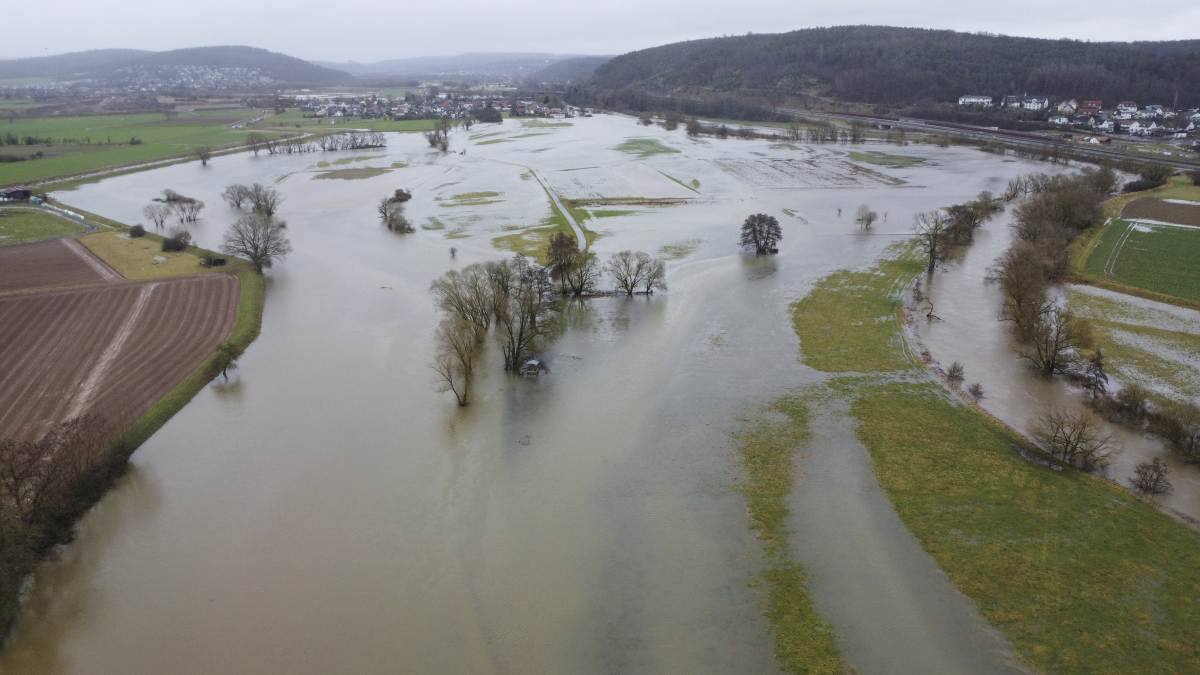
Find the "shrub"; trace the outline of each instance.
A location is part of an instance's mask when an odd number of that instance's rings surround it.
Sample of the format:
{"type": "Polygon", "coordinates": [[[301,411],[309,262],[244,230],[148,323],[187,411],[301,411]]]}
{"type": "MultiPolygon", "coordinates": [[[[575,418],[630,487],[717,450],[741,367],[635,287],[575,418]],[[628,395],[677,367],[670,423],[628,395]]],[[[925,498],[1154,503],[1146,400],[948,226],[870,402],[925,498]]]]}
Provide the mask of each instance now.
{"type": "Polygon", "coordinates": [[[174,252],[185,251],[190,244],[191,240],[191,234],[182,228],[175,227],[168,231],[168,236],[162,241],[162,251],[167,252],[174,252]]]}
{"type": "Polygon", "coordinates": [[[145,233],[145,230],[143,226],[139,224],[131,227],[129,233],[130,237],[137,238],[144,237],[145,233]]]}
{"type": "Polygon", "coordinates": [[[1138,192],[1153,189],[1164,185],[1165,181],[1145,179],[1142,179],[1130,182],[1124,185],[1123,190],[1126,193],[1138,192]]]}
{"type": "Polygon", "coordinates": [[[1143,462],[1136,465],[1135,470],[1135,476],[1130,478],[1131,484],[1138,490],[1146,494],[1169,494],[1173,489],[1171,484],[1167,477],[1170,468],[1157,457],[1150,462],[1143,462]]]}

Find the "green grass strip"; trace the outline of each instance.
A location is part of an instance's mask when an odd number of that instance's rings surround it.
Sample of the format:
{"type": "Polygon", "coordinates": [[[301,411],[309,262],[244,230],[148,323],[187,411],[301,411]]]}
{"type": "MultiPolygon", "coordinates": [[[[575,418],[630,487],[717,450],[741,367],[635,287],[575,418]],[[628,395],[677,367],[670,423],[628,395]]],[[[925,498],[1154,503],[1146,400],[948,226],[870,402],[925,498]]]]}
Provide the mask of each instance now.
{"type": "Polygon", "coordinates": [[[1021,458],[1017,451],[1023,440],[966,405],[952,405],[933,384],[893,384],[862,387],[852,407],[860,439],[871,453],[876,474],[905,524],[961,591],[977,603],[983,615],[1013,642],[1025,662],[1046,673],[1200,673],[1200,535],[1111,483],[1074,471],[1055,472],[1021,458]]]}
{"type": "Polygon", "coordinates": [[[793,326],[800,340],[802,362],[817,370],[829,372],[877,372],[913,368],[913,362],[907,357],[904,341],[897,327],[901,305],[898,291],[923,269],[923,265],[907,246],[891,249],[898,257],[880,262],[868,272],[840,271],[822,279],[809,294],[792,305],[793,326]]]}
{"type": "Polygon", "coordinates": [[[788,538],[790,534],[786,522],[789,515],[788,496],[794,481],[794,461],[797,450],[809,439],[808,409],[799,397],[788,396],[779,399],[751,418],[742,420],[742,427],[734,436],[746,479],[737,486],[745,497],[753,529],[763,545],[766,567],[751,584],[758,588],[766,587],[763,605],[775,636],[775,655],[785,673],[844,674],[847,667],[837,647],[832,627],[823,621],[815,610],[807,588],[807,576],[802,566],[793,559],[788,538]]]}

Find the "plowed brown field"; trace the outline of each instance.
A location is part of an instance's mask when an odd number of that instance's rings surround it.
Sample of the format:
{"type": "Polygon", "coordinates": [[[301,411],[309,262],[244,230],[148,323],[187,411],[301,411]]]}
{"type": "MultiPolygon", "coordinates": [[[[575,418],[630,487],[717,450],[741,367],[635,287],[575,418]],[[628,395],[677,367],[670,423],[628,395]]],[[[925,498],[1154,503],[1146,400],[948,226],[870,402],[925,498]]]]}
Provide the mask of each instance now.
{"type": "Polygon", "coordinates": [[[1145,219],[1177,224],[1200,226],[1200,202],[1192,203],[1180,203],[1153,198],[1143,198],[1131,202],[1124,207],[1121,217],[1128,219],[1145,219]]]}
{"type": "Polygon", "coordinates": [[[90,411],[139,417],[204,361],[231,333],[238,315],[239,279],[230,273],[196,276],[0,297],[0,437],[34,439],[59,422],[90,411]]]}
{"type": "Polygon", "coordinates": [[[0,293],[11,291],[73,286],[119,280],[123,278],[73,237],[40,242],[0,247],[0,293]]]}

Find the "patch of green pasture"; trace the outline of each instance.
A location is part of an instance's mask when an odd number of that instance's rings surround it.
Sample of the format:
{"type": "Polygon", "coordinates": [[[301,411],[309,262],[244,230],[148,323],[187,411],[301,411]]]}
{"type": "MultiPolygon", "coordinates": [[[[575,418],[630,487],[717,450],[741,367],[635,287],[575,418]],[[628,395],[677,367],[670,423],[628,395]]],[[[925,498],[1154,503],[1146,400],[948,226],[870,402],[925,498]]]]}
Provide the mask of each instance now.
{"type": "Polygon", "coordinates": [[[914,364],[907,358],[903,339],[897,328],[901,306],[899,290],[921,270],[924,264],[914,256],[911,244],[893,245],[890,251],[892,258],[877,263],[871,270],[862,272],[839,271],[819,281],[809,294],[791,305],[794,330],[800,339],[801,361],[814,369],[829,372],[874,372],[912,369],[914,364]]]}
{"type": "MultiPolygon", "coordinates": [[[[494,238],[491,243],[497,248],[522,254],[535,259],[541,264],[547,264],[546,248],[552,234],[561,232],[574,237],[574,232],[568,220],[546,192],[550,210],[550,215],[543,219],[538,226],[523,229],[509,234],[494,238]]],[[[581,226],[585,236],[585,250],[599,235],[581,226]]]]}
{"type": "Polygon", "coordinates": [[[870,153],[850,152],[849,156],[851,160],[866,163],[884,166],[895,169],[906,168],[923,164],[925,160],[921,158],[899,155],[892,155],[872,152],[870,153]]]}
{"type": "Polygon", "coordinates": [[[659,173],[688,190],[698,194],[698,190],[695,188],[699,186],[699,181],[695,180],[691,181],[695,184],[695,187],[686,183],[661,171],[659,173]]]}
{"type": "Polygon", "coordinates": [[[475,144],[478,146],[488,145],[506,142],[511,142],[507,139],[491,139],[493,140],[482,141],[475,144]]]}
{"type": "Polygon", "coordinates": [[[1056,472],[1022,458],[1018,452],[1022,440],[968,406],[952,404],[935,384],[889,384],[861,387],[850,409],[858,422],[858,436],[872,456],[874,472],[902,520],[956,586],[978,606],[983,616],[1015,645],[1021,660],[1038,672],[1067,674],[1179,673],[1200,671],[1200,610],[1196,598],[1200,583],[1200,535],[1110,482],[1071,470],[1056,472]]]}
{"type": "Polygon", "coordinates": [[[766,615],[774,630],[775,655],[785,673],[794,673],[842,675],[848,671],[837,646],[832,627],[822,620],[815,610],[807,588],[808,579],[802,566],[794,560],[789,539],[791,532],[786,525],[790,512],[788,501],[795,478],[795,454],[809,439],[808,409],[803,400],[795,396],[784,396],[747,418],[741,420],[734,439],[745,477],[736,486],[746,499],[751,525],[763,547],[765,567],[751,583],[758,589],[766,586],[763,603],[766,615]]]}
{"type": "Polygon", "coordinates": [[[521,126],[525,128],[560,128],[573,126],[573,123],[569,122],[547,122],[539,120],[528,120],[521,122],[521,126]]]}
{"type": "Polygon", "coordinates": [[[367,179],[390,173],[390,169],[374,168],[367,167],[365,168],[353,168],[327,171],[316,174],[312,180],[358,180],[367,179]]]}
{"type": "Polygon", "coordinates": [[[435,217],[429,217],[426,224],[422,224],[421,226],[423,230],[435,231],[445,229],[445,224],[439,219],[435,217]]]}
{"type": "Polygon", "coordinates": [[[47,157],[19,162],[0,164],[0,184],[30,182],[51,177],[102,169],[106,167],[153,160],[189,153],[200,147],[222,148],[242,144],[248,133],[244,130],[232,130],[222,124],[166,122],[162,115],[112,115],[106,116],[19,119],[0,125],[0,133],[11,133],[22,138],[27,136],[52,139],[52,145],[4,146],[3,153],[29,155],[43,149],[47,157]],[[141,143],[131,144],[132,138],[137,138],[141,143]]]}
{"type": "Polygon", "coordinates": [[[0,109],[27,109],[39,107],[46,105],[46,103],[34,101],[30,99],[0,99],[0,109]]]}
{"type": "Polygon", "coordinates": [[[87,228],[65,217],[35,208],[17,208],[0,206],[0,228],[0,246],[16,244],[73,235],[85,232],[87,228]]]}
{"type": "Polygon", "coordinates": [[[629,154],[636,154],[640,158],[645,158],[659,154],[667,154],[678,153],[681,151],[669,147],[654,139],[642,138],[632,138],[625,141],[614,148],[617,151],[629,154]]]}
{"type": "Polygon", "coordinates": [[[592,212],[595,217],[599,218],[618,217],[636,214],[638,212],[634,210],[596,210],[592,212]]]}
{"type": "Polygon", "coordinates": [[[1200,302],[1200,266],[1196,262],[1200,257],[1200,228],[1193,227],[1138,224],[1114,218],[1104,229],[1086,261],[1085,267],[1088,272],[1100,277],[1110,278],[1125,284],[1168,295],[1200,302]]]}
{"type": "Polygon", "coordinates": [[[317,118],[305,117],[305,112],[298,110],[289,110],[281,115],[274,115],[252,126],[251,128],[266,131],[275,129],[283,131],[294,131],[298,128],[310,131],[336,132],[340,130],[363,129],[381,132],[418,132],[432,130],[436,120],[405,120],[346,118],[317,118]]]}
{"type": "Polygon", "coordinates": [[[659,250],[659,254],[666,259],[673,260],[685,258],[693,252],[703,243],[703,239],[689,239],[662,246],[659,250]]]}
{"type": "Polygon", "coordinates": [[[474,140],[491,137],[504,134],[505,132],[501,131],[497,132],[474,134],[469,136],[469,140],[474,140]]]}
{"type": "Polygon", "coordinates": [[[545,132],[538,133],[530,133],[515,135],[509,138],[515,139],[535,137],[542,136],[551,135],[545,132]]]}

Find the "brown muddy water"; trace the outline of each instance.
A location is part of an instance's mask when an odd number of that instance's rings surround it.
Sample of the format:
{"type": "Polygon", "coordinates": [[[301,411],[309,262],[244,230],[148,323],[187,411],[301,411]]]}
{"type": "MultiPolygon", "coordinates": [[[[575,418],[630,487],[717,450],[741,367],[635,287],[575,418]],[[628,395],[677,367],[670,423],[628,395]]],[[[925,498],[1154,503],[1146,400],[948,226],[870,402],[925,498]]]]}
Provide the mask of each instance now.
{"type": "MultiPolygon", "coordinates": [[[[143,204],[166,187],[209,203],[195,237],[210,248],[235,215],[215,195],[229,182],[278,182],[295,253],[269,273],[263,330],[228,381],[214,381],[133,456],[130,474],[80,523],[77,540],[38,571],[0,665],[4,673],[360,672],[365,673],[777,673],[770,628],[748,581],[763,566],[741,496],[730,488],[739,471],[728,437],[738,416],[789,390],[827,377],[801,365],[787,307],[821,277],[841,268],[864,268],[909,228],[913,213],[964,200],[1039,167],[964,149],[904,148],[929,163],[904,170],[874,169],[905,184],[838,182],[756,180],[748,168],[810,152],[835,163],[837,148],[778,148],[764,141],[697,142],[620,117],[603,117],[542,137],[477,147],[456,136],[469,155],[428,155],[417,135],[392,136],[383,157],[353,166],[407,167],[366,181],[311,180],[317,156],[221,156],[206,169],[190,163],[106,180],[59,196],[71,205],[133,223],[143,204]],[[472,406],[460,411],[431,385],[432,333],[437,320],[427,285],[447,269],[502,255],[487,237],[549,214],[544,192],[515,165],[531,166],[563,192],[566,168],[603,166],[603,190],[633,189],[653,172],[701,184],[693,204],[586,222],[605,235],[592,247],[602,258],[625,248],[648,250],[683,241],[696,250],[669,266],[670,292],[648,299],[601,298],[570,309],[571,329],[548,352],[551,372],[535,382],[506,377],[495,358],[483,370],[472,406]],[[757,260],[736,250],[737,224],[758,210],[780,215],[785,237],[778,257],[757,260]],[[415,189],[409,217],[432,228],[397,237],[380,227],[372,204],[397,186],[415,189]],[[639,159],[611,149],[626,138],[650,136],[681,152],[639,159]],[[503,204],[445,209],[433,198],[482,189],[501,191],[503,204]],[[889,216],[870,235],[857,232],[851,213],[863,201],[889,216]],[[722,169],[717,160],[735,160],[741,175],[722,169]]],[[[972,673],[1008,671],[1003,645],[903,528],[872,476],[868,458],[841,413],[826,410],[800,464],[794,503],[795,555],[813,571],[812,592],[850,662],[863,673],[972,673]]],[[[675,182],[648,186],[672,197],[675,182]]]]}
{"type": "MultiPolygon", "coordinates": [[[[983,408],[1018,431],[1028,434],[1040,414],[1048,409],[1087,405],[1087,394],[1059,378],[1044,378],[1017,355],[1009,324],[997,320],[1002,295],[997,285],[986,280],[989,269],[1014,240],[1010,210],[983,227],[960,259],[948,263],[923,282],[940,320],[928,321],[918,312],[913,327],[920,340],[944,369],[957,360],[965,366],[965,386],[979,381],[986,395],[979,403],[983,408]]],[[[1112,457],[1111,465],[1097,473],[1127,488],[1136,464],[1158,457],[1169,465],[1173,494],[1153,498],[1164,507],[1200,520],[1200,467],[1185,463],[1157,437],[1101,421],[1105,432],[1111,434],[1120,452],[1112,457]]],[[[1083,286],[1072,286],[1057,290],[1101,296],[1132,308],[1152,309],[1178,316],[1193,323],[1200,322],[1200,312],[1174,307],[1136,297],[1083,286]]],[[[1116,391],[1122,383],[1111,375],[1110,389],[1116,391]]],[[[1181,353],[1177,355],[1182,366],[1188,357],[1181,353]]]]}

